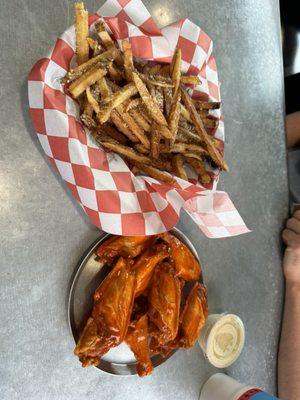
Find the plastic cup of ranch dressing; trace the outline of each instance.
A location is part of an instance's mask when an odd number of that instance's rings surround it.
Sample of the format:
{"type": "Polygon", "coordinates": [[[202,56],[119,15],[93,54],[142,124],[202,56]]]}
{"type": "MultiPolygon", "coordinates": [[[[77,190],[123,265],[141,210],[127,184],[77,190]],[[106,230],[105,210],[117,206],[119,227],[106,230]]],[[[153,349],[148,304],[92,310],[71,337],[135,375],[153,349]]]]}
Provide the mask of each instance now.
{"type": "Polygon", "coordinates": [[[252,386],[248,386],[237,381],[223,373],[218,373],[211,376],[204,384],[201,390],[199,400],[273,400],[278,398],[268,394],[257,388],[252,386]]]}
{"type": "Polygon", "coordinates": [[[237,315],[224,313],[222,314],[210,314],[203,328],[202,328],[200,336],[198,340],[201,347],[207,358],[211,364],[218,368],[223,368],[227,367],[235,362],[241,353],[244,346],[245,338],[245,329],[242,321],[237,315]]]}

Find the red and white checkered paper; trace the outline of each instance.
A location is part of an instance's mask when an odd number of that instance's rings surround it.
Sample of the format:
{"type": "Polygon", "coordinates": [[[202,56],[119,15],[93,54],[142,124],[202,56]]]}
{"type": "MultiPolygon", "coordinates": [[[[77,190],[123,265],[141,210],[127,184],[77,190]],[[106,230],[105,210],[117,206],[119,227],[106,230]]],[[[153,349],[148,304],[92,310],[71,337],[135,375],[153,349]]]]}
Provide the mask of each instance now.
{"type": "MultiPolygon", "coordinates": [[[[248,232],[248,229],[226,193],[216,191],[217,175],[210,190],[200,185],[190,171],[191,183],[178,178],[174,187],[145,176],[134,176],[122,158],[101,148],[96,144],[86,128],[80,122],[78,104],[64,90],[61,79],[74,61],[75,41],[74,25],[59,38],[48,56],[38,61],[31,70],[28,80],[29,102],[34,127],[44,151],[60,174],[76,199],[80,202],[91,222],[104,231],[120,235],[148,235],[160,233],[170,229],[176,225],[182,207],[187,211],[206,236],[213,238],[232,236],[248,232]]],[[[90,30],[96,21],[102,18],[118,43],[126,37],[130,40],[135,57],[169,63],[174,50],[178,46],[182,51],[182,64],[183,72],[200,76],[202,83],[193,90],[193,95],[204,99],[220,100],[219,85],[215,61],[212,52],[212,41],[199,27],[187,19],[183,19],[160,30],[143,4],[140,0],[107,0],[95,15],[89,17],[90,30]]],[[[222,117],[217,130],[212,134],[216,137],[224,141],[224,128],[222,117]]]]}

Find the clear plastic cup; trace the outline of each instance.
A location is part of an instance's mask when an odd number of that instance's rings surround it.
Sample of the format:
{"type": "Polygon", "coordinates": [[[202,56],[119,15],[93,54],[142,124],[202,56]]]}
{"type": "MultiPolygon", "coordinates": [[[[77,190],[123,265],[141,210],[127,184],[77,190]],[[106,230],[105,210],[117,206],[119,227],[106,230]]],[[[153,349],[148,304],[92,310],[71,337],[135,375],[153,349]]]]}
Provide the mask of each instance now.
{"type": "Polygon", "coordinates": [[[224,313],[222,314],[210,314],[202,330],[198,341],[209,362],[217,368],[223,368],[227,367],[235,362],[241,353],[245,342],[245,329],[242,321],[237,315],[224,313]]]}

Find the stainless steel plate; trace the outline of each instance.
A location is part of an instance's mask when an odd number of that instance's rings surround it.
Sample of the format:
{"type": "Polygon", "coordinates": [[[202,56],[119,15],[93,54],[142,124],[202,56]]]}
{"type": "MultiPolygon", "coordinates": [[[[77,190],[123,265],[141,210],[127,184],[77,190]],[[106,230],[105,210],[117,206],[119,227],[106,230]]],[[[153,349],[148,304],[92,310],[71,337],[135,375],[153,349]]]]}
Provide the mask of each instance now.
{"type": "MultiPolygon", "coordinates": [[[[79,262],[77,266],[75,275],[71,285],[68,304],[68,314],[69,326],[75,341],[77,343],[87,320],[92,310],[93,304],[93,295],[96,289],[103,280],[109,271],[108,267],[96,261],[95,260],[95,249],[112,235],[106,234],[95,241],[86,251],[79,262]]],[[[106,354],[102,358],[97,368],[106,372],[117,375],[132,375],[136,374],[136,362],[133,354],[125,343],[123,343],[117,347],[112,349],[106,354]]],[[[179,230],[175,228],[170,231],[187,246],[198,260],[200,260],[194,247],[187,237],[179,230]]],[[[158,355],[151,357],[154,368],[161,364],[174,354],[175,350],[166,359],[158,355]]]]}

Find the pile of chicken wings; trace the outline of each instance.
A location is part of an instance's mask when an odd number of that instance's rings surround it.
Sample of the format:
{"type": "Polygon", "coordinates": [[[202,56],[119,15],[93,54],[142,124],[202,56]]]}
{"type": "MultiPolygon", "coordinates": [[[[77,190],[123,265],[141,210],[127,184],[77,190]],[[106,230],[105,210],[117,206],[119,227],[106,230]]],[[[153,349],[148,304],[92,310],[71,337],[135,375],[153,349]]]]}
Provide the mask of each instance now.
{"type": "Polygon", "coordinates": [[[178,347],[185,348],[191,348],[195,343],[206,320],[208,312],[206,287],[199,280],[201,273],[201,266],[189,249],[176,237],[169,233],[159,235],[130,237],[118,236],[113,236],[100,245],[96,251],[98,261],[111,266],[111,270],[94,293],[94,304],[93,309],[74,351],[79,358],[83,366],[98,365],[102,356],[112,348],[118,346],[123,340],[127,343],[136,357],[137,363],[136,369],[139,376],[146,376],[153,371],[151,355],[159,354],[165,357],[178,347]]]}

